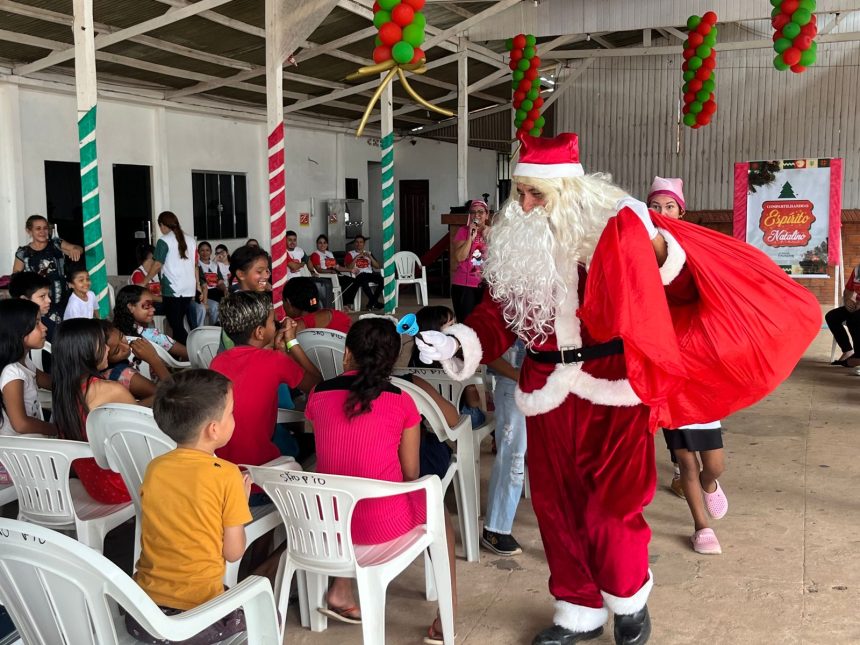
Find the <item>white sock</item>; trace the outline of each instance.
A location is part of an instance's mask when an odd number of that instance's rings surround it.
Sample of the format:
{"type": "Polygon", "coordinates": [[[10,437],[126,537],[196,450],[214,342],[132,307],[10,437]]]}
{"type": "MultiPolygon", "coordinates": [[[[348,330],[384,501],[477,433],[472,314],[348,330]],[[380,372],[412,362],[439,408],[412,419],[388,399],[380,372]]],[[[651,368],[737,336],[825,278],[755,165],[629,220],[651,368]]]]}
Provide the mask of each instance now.
{"type": "Polygon", "coordinates": [[[674,474],[674,478],[678,479],[679,477],[680,479],[680,470],[678,465],[677,464],[673,464],[674,474]]]}

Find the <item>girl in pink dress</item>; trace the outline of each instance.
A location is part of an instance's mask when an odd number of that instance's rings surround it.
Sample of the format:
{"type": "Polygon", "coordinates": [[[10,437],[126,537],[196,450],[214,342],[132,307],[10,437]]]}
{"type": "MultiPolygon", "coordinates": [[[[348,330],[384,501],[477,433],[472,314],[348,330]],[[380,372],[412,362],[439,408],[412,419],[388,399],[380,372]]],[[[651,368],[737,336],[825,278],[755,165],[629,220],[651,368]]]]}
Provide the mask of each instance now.
{"type": "MultiPolygon", "coordinates": [[[[420,415],[412,398],[389,381],[401,348],[401,342],[394,325],[387,319],[370,317],[352,325],[346,339],[343,375],[318,384],[311,393],[306,408],[306,418],[314,425],[318,472],[396,482],[411,481],[419,478],[420,415]]],[[[380,544],[397,538],[425,521],[424,493],[419,492],[372,500],[362,500],[355,508],[352,524],[352,535],[355,544],[380,544]]],[[[360,623],[360,616],[350,578],[335,578],[327,595],[328,608],[320,611],[331,617],[350,623],[360,623]]],[[[455,562],[452,527],[446,513],[449,557],[451,564],[452,589],[456,603],[455,562]]],[[[438,616],[429,629],[425,643],[442,643],[438,616]]]]}

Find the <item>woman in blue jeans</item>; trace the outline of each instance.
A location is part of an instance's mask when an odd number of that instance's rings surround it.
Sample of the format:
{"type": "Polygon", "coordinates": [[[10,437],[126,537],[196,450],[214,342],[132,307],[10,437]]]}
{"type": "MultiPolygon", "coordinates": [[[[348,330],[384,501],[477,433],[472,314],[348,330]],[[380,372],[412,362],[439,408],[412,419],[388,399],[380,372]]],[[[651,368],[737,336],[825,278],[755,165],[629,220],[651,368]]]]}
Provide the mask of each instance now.
{"type": "Polygon", "coordinates": [[[513,521],[523,488],[526,450],[526,424],[524,416],[515,403],[515,394],[519,373],[525,354],[525,346],[520,339],[500,359],[490,364],[490,372],[496,377],[493,395],[495,407],[496,429],[495,433],[497,452],[489,484],[487,508],[481,542],[489,550],[499,555],[510,556],[522,553],[521,547],[511,534],[513,521]]]}

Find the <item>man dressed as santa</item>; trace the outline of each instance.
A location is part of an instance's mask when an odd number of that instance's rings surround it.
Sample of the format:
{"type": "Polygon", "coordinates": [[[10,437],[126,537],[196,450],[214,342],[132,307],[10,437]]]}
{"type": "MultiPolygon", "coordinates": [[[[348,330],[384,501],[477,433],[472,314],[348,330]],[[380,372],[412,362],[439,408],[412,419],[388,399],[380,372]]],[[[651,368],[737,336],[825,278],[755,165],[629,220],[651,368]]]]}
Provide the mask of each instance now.
{"type": "Polygon", "coordinates": [[[519,336],[529,348],[520,375],[516,402],[527,417],[529,473],[534,505],[550,571],[549,589],[556,600],[553,625],[535,636],[533,645],[566,645],[599,637],[612,610],[616,644],[646,644],[652,628],[646,603],[654,581],[648,566],[649,528],[642,514],[655,490],[654,429],[722,417],[764,396],[786,377],[820,326],[820,309],[814,298],[796,285],[759,251],[721,235],[652,213],[601,174],[586,175],[579,161],[577,135],[562,134],[552,140],[523,136],[520,159],[512,174],[516,193],[496,219],[489,236],[484,272],[490,293],[465,321],[442,332],[422,332],[416,340],[424,362],[439,360],[452,378],[465,379],[481,364],[496,360],[519,336]],[[788,315],[774,316],[723,301],[738,289],[743,304],[750,292],[768,288],[788,315]],[[736,333],[727,331],[727,318],[746,327],[736,333]],[[750,280],[750,267],[758,267],[760,273],[750,280]]]}

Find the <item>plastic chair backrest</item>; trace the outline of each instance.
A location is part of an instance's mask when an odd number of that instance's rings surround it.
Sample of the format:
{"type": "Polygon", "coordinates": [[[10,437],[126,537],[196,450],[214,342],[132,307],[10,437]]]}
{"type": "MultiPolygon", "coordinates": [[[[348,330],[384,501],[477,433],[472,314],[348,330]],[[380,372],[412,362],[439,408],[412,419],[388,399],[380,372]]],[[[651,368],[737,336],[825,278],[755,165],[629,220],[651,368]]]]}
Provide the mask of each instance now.
{"type": "Polygon", "coordinates": [[[485,381],[486,371],[482,365],[475,374],[466,379],[459,381],[452,378],[441,368],[419,367],[411,367],[395,370],[395,376],[399,373],[409,373],[420,377],[432,385],[440,394],[444,398],[459,409],[463,392],[468,385],[475,385],[479,390],[482,407],[486,412],[485,389],[485,381]]]}
{"type": "Polygon", "coordinates": [[[343,373],[343,357],[345,349],[346,334],[340,331],[318,328],[312,328],[300,331],[297,337],[304,351],[310,360],[319,370],[324,380],[333,378],[343,373]]]}
{"type": "Polygon", "coordinates": [[[440,441],[457,440],[451,428],[446,421],[443,413],[433,399],[422,389],[418,386],[410,382],[400,378],[392,377],[391,383],[410,394],[417,407],[419,412],[437,436],[440,441]]]}
{"type": "Polygon", "coordinates": [[[137,515],[140,516],[141,506],[139,491],[147,468],[152,459],[176,448],[176,443],[159,429],[149,408],[128,404],[108,404],[90,411],[87,420],[87,436],[93,454],[99,466],[120,473],[133,502],[137,515]]]}
{"type": "MultiPolygon", "coordinates": [[[[167,366],[169,369],[179,369],[191,367],[191,362],[179,361],[176,359],[163,347],[157,343],[152,342],[147,339],[144,339],[152,345],[158,355],[167,366]]],[[[139,338],[135,336],[126,336],[127,340],[130,342],[137,340],[139,338]]],[[[148,379],[151,376],[147,375],[148,379]]]]}
{"type": "Polygon", "coordinates": [[[394,261],[396,269],[397,277],[401,279],[416,279],[416,267],[422,267],[420,260],[416,254],[408,251],[401,251],[394,254],[394,261]]]}
{"type": "Polygon", "coordinates": [[[192,367],[199,368],[208,368],[215,356],[217,355],[221,339],[221,327],[213,326],[202,326],[194,329],[189,333],[187,341],[187,350],[192,367]]]}
{"type": "Polygon", "coordinates": [[[74,459],[93,457],[90,446],[85,442],[47,438],[0,436],[0,460],[10,474],[17,493],[19,504],[19,516],[41,526],[65,526],[76,522],[69,479],[71,463],[74,459]]]}
{"type": "Polygon", "coordinates": [[[51,353],[51,343],[46,340],[42,349],[31,349],[29,352],[30,357],[35,366],[40,370],[44,371],[44,361],[43,354],[44,352],[51,353]]]}

